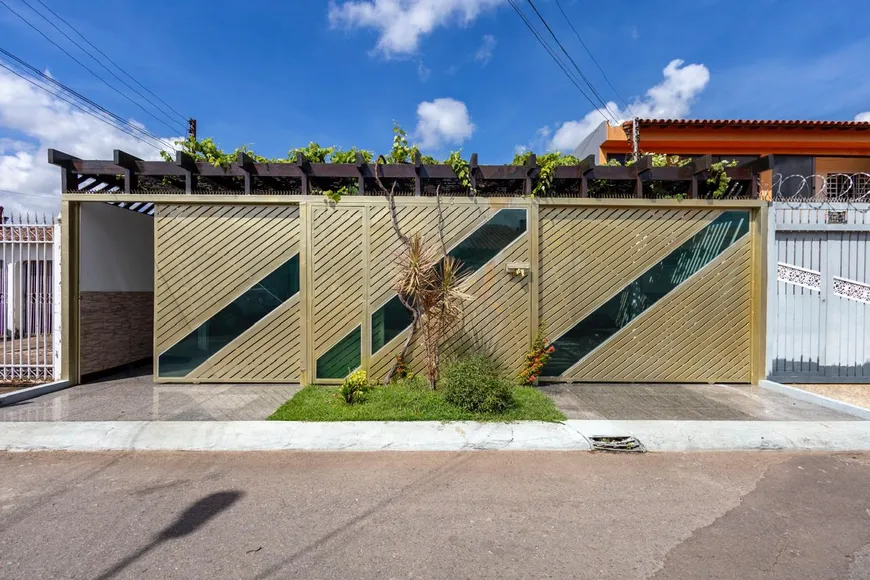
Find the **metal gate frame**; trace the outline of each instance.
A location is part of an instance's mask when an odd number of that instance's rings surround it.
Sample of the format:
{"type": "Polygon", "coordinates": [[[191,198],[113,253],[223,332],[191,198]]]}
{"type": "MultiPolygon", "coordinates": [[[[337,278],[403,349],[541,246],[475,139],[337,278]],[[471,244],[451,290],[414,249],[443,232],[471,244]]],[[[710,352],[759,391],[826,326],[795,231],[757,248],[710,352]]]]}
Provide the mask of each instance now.
{"type": "Polygon", "coordinates": [[[785,382],[850,383],[870,383],[870,302],[844,298],[844,292],[835,292],[834,282],[866,288],[870,286],[870,203],[794,202],[774,202],[769,213],[768,236],[768,293],[766,374],[770,379],[785,382]],[[779,299],[779,288],[791,288],[795,300],[779,299]],[[781,251],[788,252],[789,241],[793,242],[790,258],[780,259],[781,251]],[[795,305],[798,297],[806,305],[799,308],[795,305]],[[853,364],[842,364],[844,359],[852,359],[853,364]],[[844,251],[844,241],[847,245],[849,251],[844,251]]]}
{"type": "MultiPolygon", "coordinates": [[[[766,254],[767,202],[758,200],[697,200],[618,198],[534,198],[530,197],[478,198],[443,197],[440,202],[444,205],[483,205],[492,208],[524,208],[529,213],[527,226],[529,264],[528,281],[533,291],[529,291],[529,321],[527,337],[530,341],[539,325],[539,279],[540,235],[539,208],[555,206],[601,208],[691,209],[696,208],[721,210],[740,209],[750,211],[751,276],[750,349],[750,382],[754,384],[764,376],[765,319],[763,315],[766,298],[766,254]]],[[[78,291],[79,205],[86,202],[102,202],[118,196],[88,194],[86,201],[68,193],[62,204],[63,222],[62,298],[63,340],[63,364],[63,378],[78,383],[78,311],[76,298],[78,291]]],[[[203,205],[238,204],[261,205],[299,205],[303,223],[309,225],[311,208],[329,206],[322,196],[266,195],[161,195],[157,203],[203,205]]],[[[300,259],[302,320],[310,309],[308,291],[312,288],[310,255],[311,247],[310,229],[303,224],[300,259]]],[[[387,202],[383,196],[347,196],[339,203],[339,207],[356,207],[367,213],[375,207],[381,207],[387,202]]],[[[311,346],[310,325],[303,322],[306,328],[303,334],[303,382],[313,382],[315,362],[311,346]]],[[[400,204],[436,204],[433,197],[404,197],[395,199],[400,204]]],[[[371,305],[364,301],[362,321],[368,326],[371,305]]],[[[363,351],[363,361],[366,366],[371,353],[363,351]]],[[[191,380],[177,379],[159,382],[196,382],[191,380]]],[[[367,273],[368,263],[362,269],[367,273]]]]}

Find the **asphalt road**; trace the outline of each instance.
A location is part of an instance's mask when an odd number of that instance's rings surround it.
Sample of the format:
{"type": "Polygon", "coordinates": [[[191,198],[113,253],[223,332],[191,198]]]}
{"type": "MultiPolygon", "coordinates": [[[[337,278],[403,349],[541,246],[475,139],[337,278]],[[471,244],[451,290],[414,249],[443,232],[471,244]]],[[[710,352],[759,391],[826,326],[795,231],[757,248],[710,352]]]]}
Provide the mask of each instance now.
{"type": "Polygon", "coordinates": [[[633,456],[572,453],[474,452],[458,453],[277,453],[0,454],[0,578],[609,578],[870,579],[870,455],[828,455],[772,453],[659,454],[633,456]]]}

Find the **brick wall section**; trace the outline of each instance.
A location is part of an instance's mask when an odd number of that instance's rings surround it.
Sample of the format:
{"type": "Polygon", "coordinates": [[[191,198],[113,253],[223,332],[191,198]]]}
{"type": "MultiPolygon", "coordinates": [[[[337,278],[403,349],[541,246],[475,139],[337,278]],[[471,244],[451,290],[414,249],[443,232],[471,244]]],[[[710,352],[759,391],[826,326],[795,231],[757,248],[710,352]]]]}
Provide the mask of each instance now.
{"type": "Polygon", "coordinates": [[[153,292],[82,292],[80,304],[80,324],[81,332],[80,343],[81,373],[86,374],[109,369],[151,357],[153,348],[153,292]]]}

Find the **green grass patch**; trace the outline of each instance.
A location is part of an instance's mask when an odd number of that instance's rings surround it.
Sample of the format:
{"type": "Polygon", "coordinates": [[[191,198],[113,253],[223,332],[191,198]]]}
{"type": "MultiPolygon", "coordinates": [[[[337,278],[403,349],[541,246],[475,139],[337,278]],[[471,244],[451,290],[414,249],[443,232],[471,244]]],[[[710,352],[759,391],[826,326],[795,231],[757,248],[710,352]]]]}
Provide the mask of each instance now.
{"type": "Polygon", "coordinates": [[[445,401],[442,393],[414,383],[401,382],[385,386],[379,386],[367,393],[363,402],[348,404],[337,394],[338,387],[310,385],[302,389],[270,416],[269,420],[298,421],[453,421],[464,420],[487,421],[509,421],[532,420],[554,422],[562,421],[566,419],[549,398],[534,387],[513,386],[513,404],[503,413],[475,413],[466,411],[445,401]]]}

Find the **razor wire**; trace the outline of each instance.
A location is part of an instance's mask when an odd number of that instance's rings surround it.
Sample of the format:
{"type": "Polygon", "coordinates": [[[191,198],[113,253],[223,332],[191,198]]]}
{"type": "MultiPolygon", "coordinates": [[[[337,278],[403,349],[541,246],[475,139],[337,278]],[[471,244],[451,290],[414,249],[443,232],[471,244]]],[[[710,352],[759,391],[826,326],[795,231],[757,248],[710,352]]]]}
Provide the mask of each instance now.
{"type": "Polygon", "coordinates": [[[854,173],[836,173],[803,175],[799,174],[784,175],[780,173],[772,175],[770,186],[770,201],[782,203],[792,209],[798,209],[801,204],[811,202],[821,207],[839,205],[846,205],[863,212],[870,211],[870,173],[858,172],[854,173]],[[787,193],[782,193],[785,187],[787,193]]]}

